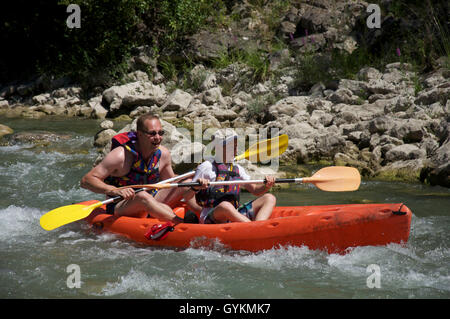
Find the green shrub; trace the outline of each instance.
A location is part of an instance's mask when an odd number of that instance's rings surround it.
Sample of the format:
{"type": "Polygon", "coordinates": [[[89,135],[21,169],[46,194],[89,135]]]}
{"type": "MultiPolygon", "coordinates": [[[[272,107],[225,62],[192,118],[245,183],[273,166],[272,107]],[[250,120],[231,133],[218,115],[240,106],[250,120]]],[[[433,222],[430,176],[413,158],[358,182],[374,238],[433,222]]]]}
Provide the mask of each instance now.
{"type": "Polygon", "coordinates": [[[127,69],[127,59],[131,54],[132,48],[144,45],[152,46],[157,53],[182,48],[185,36],[193,33],[206,24],[206,20],[218,14],[224,7],[221,1],[193,0],[96,0],[27,1],[16,0],[11,3],[11,10],[0,10],[0,39],[2,43],[9,44],[8,50],[1,50],[0,69],[0,83],[10,81],[15,77],[21,80],[27,76],[45,73],[58,76],[68,76],[77,81],[90,81],[97,74],[104,74],[113,79],[120,78],[127,69]],[[65,11],[69,4],[78,4],[81,10],[81,28],[67,28],[66,20],[70,14],[65,11]]]}

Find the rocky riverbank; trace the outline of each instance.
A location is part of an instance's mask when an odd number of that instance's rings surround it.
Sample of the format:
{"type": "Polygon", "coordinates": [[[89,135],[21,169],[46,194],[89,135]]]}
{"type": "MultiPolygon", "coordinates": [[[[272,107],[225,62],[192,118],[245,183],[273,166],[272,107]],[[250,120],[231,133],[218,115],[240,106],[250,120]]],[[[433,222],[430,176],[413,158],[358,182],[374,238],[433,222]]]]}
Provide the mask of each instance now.
{"type": "MultiPolygon", "coordinates": [[[[31,118],[55,115],[91,117],[103,119],[120,115],[122,119],[129,117],[130,121],[146,111],[160,114],[169,132],[168,147],[178,147],[172,150],[176,164],[183,163],[183,159],[203,150],[204,146],[180,133],[175,133],[173,124],[183,128],[192,128],[195,120],[201,122],[203,130],[209,127],[231,127],[241,129],[253,128],[257,130],[278,128],[280,134],[289,135],[289,149],[280,158],[281,164],[301,164],[324,161],[336,165],[356,166],[366,178],[383,178],[412,181],[423,181],[449,187],[450,153],[449,120],[450,112],[450,86],[448,70],[441,69],[423,78],[424,89],[416,92],[413,79],[417,76],[407,64],[395,63],[386,66],[385,73],[370,67],[361,69],[356,80],[341,79],[334,90],[326,88],[322,83],[317,83],[306,95],[292,96],[288,94],[293,78],[286,75],[282,84],[258,83],[249,90],[226,96],[221,86],[225,76],[238,77],[239,67],[234,74],[230,69],[213,72],[200,65],[190,72],[191,81],[199,81],[196,76],[202,77],[200,92],[178,89],[170,91],[165,83],[156,84],[145,77],[133,82],[108,88],[95,97],[83,102],[80,96],[80,89],[76,87],[62,88],[32,97],[28,105],[3,99],[1,111],[2,116],[20,116],[31,118]],[[251,114],[251,105],[259,101],[275,94],[281,99],[259,110],[257,114],[251,114]]],[[[95,146],[102,149],[107,143],[111,136],[123,128],[113,129],[113,122],[104,122],[95,140],[95,146]]],[[[11,132],[4,128],[1,132],[11,132]]]]}
{"type": "MultiPolygon", "coordinates": [[[[370,66],[361,67],[353,78],[342,78],[336,81],[319,81],[306,90],[298,82],[298,58],[291,54],[293,48],[297,51],[305,52],[308,42],[310,51],[318,52],[332,42],[334,48],[351,52],[358,45],[350,31],[357,29],[358,17],[365,13],[364,1],[357,1],[351,5],[352,11],[339,6],[334,9],[343,11],[339,21],[329,20],[331,12],[313,4],[290,9],[279,23],[278,34],[291,43],[289,49],[283,48],[268,57],[269,69],[278,76],[249,81],[253,73],[247,65],[237,61],[222,67],[213,67],[207,62],[220,56],[219,48],[224,46],[263,45],[256,37],[265,25],[255,18],[244,20],[245,28],[235,28],[233,32],[209,33],[201,32],[192,37],[188,51],[197,56],[196,64],[179,79],[167,78],[144,46],[129,61],[129,72],[122,82],[104,89],[99,87],[86,92],[79,85],[69,84],[60,79],[51,81],[43,76],[30,83],[3,87],[0,92],[0,116],[19,117],[34,119],[46,116],[60,116],[111,120],[119,117],[130,122],[144,112],[153,112],[160,115],[168,132],[165,144],[171,148],[176,165],[182,165],[195,155],[204,151],[205,145],[187,136],[194,135],[194,123],[201,123],[201,129],[229,127],[265,133],[273,129],[289,136],[289,148],[280,158],[281,166],[315,163],[356,166],[365,178],[374,178],[428,183],[450,187],[450,73],[447,57],[438,58],[435,69],[419,74],[410,64],[401,62],[389,63],[378,69],[370,66]],[[311,30],[305,34],[297,32],[302,28],[311,30]]],[[[113,134],[128,128],[115,127],[113,122],[103,121],[93,143],[102,155],[108,148],[108,142],[113,134]]],[[[10,134],[7,128],[0,128],[0,134],[10,134]]],[[[268,169],[262,173],[272,173],[268,169]]]]}

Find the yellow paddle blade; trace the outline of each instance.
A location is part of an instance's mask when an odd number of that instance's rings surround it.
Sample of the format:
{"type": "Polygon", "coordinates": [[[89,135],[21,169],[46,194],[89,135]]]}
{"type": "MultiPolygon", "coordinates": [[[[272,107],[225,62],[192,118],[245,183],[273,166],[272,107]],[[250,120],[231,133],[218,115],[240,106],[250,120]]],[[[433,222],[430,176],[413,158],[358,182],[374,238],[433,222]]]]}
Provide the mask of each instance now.
{"type": "Polygon", "coordinates": [[[311,177],[303,179],[303,182],[313,183],[315,186],[324,191],[336,192],[347,191],[354,191],[358,189],[360,185],[361,179],[359,172],[356,168],[340,166],[332,166],[330,167],[322,168],[311,177]]]}
{"type": "Polygon", "coordinates": [[[88,216],[94,209],[100,207],[103,203],[99,201],[99,202],[92,204],[88,206],[79,204],[69,205],[57,208],[47,213],[40,218],[40,224],[42,228],[48,231],[52,230],[59,227],[84,218],[88,216]]]}
{"type": "Polygon", "coordinates": [[[256,143],[252,145],[242,154],[238,155],[235,159],[237,161],[244,159],[244,158],[249,160],[252,162],[266,162],[273,158],[277,157],[286,151],[288,144],[288,136],[285,134],[266,140],[261,141],[256,143]]]}

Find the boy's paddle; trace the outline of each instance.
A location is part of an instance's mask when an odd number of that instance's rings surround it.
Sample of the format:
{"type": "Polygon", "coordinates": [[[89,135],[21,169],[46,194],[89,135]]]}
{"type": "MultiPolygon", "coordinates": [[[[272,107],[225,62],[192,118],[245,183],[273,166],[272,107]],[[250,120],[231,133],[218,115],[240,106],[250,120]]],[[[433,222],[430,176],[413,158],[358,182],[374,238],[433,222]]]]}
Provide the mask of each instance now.
{"type": "MultiPolygon", "coordinates": [[[[323,168],[316,172],[312,177],[302,178],[276,179],[274,183],[311,183],[321,190],[333,192],[354,191],[358,189],[360,185],[361,179],[359,172],[356,168],[340,166],[332,166],[330,167],[323,168]]],[[[157,184],[135,185],[130,185],[125,187],[138,188],[144,187],[149,188],[155,188],[159,189],[177,187],[185,187],[200,186],[200,182],[190,182],[188,183],[173,183],[157,184]]],[[[217,185],[250,184],[257,183],[265,183],[265,180],[245,180],[223,181],[213,181],[208,184],[212,186],[217,185]]]]}
{"type": "MultiPolygon", "coordinates": [[[[63,206],[55,209],[47,213],[40,218],[40,224],[43,229],[49,231],[59,227],[87,217],[93,210],[106,204],[120,201],[122,199],[120,196],[108,199],[104,201],[98,201],[93,204],[88,206],[77,204],[63,206]]],[[[263,152],[268,155],[264,158],[272,158],[280,155],[287,149],[288,143],[288,135],[282,135],[270,139],[258,142],[252,145],[242,154],[236,157],[235,160],[244,159],[244,158],[248,159],[252,156],[257,156],[263,152]]],[[[179,179],[189,177],[195,174],[195,170],[158,183],[149,188],[155,188],[155,185],[166,185],[171,182],[179,179]]],[[[138,192],[148,189],[143,185],[138,187],[133,188],[141,188],[135,191],[138,192]]]]}
{"type": "Polygon", "coordinates": [[[277,157],[281,154],[287,149],[289,140],[288,139],[288,135],[284,134],[270,139],[264,140],[251,145],[243,154],[236,156],[234,160],[237,161],[244,159],[255,160],[264,162],[273,158],[277,157]]]}

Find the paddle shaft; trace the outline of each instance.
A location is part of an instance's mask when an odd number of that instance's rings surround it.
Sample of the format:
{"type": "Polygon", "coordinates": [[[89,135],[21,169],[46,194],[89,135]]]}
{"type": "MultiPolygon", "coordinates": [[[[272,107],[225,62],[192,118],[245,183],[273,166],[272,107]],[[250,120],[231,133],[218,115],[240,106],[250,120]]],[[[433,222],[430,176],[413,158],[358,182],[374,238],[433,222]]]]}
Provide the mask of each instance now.
{"type": "MultiPolygon", "coordinates": [[[[350,167],[334,166],[336,167],[330,167],[322,168],[311,177],[299,178],[283,178],[275,179],[275,183],[311,183],[320,189],[326,191],[353,191],[358,189],[361,181],[360,175],[357,169],[350,167]]],[[[121,188],[154,188],[159,189],[177,187],[190,187],[201,186],[200,182],[192,182],[188,183],[165,183],[155,184],[133,185],[125,186],[121,188]]],[[[261,180],[244,180],[222,181],[213,181],[209,182],[209,186],[220,185],[246,184],[261,183],[265,183],[266,180],[259,179],[261,180]]]]}
{"type": "MultiPolygon", "coordinates": [[[[161,184],[165,184],[182,178],[186,178],[191,176],[195,174],[195,171],[193,171],[180,175],[178,175],[160,182],[156,183],[156,185],[161,184]]],[[[117,196],[117,197],[110,198],[102,202],[103,205],[106,205],[112,203],[116,203],[123,199],[121,196],[117,196]]],[[[139,193],[140,192],[149,189],[144,187],[136,190],[135,193],[139,193]]]]}
{"type": "MultiPolygon", "coordinates": [[[[247,184],[262,183],[266,183],[266,179],[259,179],[257,180],[244,180],[222,181],[215,181],[209,182],[209,186],[224,185],[247,184]]],[[[189,182],[187,183],[180,183],[164,184],[160,186],[173,187],[190,187],[201,186],[200,182],[189,182]]],[[[303,178],[293,178],[287,179],[282,178],[278,179],[275,179],[275,183],[301,183],[305,181],[306,180],[308,179],[303,178]]]]}

